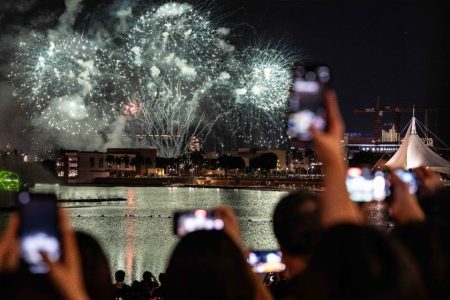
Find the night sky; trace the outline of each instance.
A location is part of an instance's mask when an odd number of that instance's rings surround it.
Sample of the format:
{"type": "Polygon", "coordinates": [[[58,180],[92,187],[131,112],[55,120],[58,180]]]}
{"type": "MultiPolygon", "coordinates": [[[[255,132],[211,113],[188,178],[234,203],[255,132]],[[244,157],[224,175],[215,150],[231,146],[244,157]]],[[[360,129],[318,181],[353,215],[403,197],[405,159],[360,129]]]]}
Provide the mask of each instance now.
{"type": "MultiPolygon", "coordinates": [[[[439,108],[439,113],[431,115],[431,128],[450,145],[450,129],[448,125],[449,103],[448,86],[450,61],[450,1],[404,1],[388,0],[366,1],[274,0],[229,0],[197,1],[193,3],[205,3],[221,16],[219,21],[228,27],[235,28],[237,33],[233,38],[234,45],[245,44],[250,40],[265,39],[285,43],[306,58],[325,61],[332,67],[334,74],[334,85],[338,94],[348,131],[355,132],[371,133],[373,126],[373,114],[353,114],[351,109],[373,107],[377,96],[381,97],[383,105],[410,107],[414,105],[439,108]]],[[[2,0],[0,4],[0,26],[3,34],[13,32],[16,26],[49,26],[65,8],[63,0],[19,1],[2,0]],[[38,14],[40,19],[36,21],[38,14]],[[49,18],[43,19],[43,15],[49,18]]],[[[84,9],[76,23],[79,28],[86,26],[86,20],[103,6],[114,1],[89,0],[84,2],[84,9]]],[[[1,39],[2,63],[8,60],[7,40],[1,39]]],[[[392,114],[386,114],[382,122],[392,122],[392,114]]],[[[411,117],[405,114],[401,117],[404,123],[411,117]]]]}
{"type": "MultiPolygon", "coordinates": [[[[399,106],[403,107],[424,106],[439,108],[439,113],[430,115],[430,127],[450,145],[448,119],[450,98],[448,94],[450,61],[450,1],[312,1],[258,1],[234,1],[246,7],[241,18],[247,18],[248,22],[254,24],[257,33],[262,33],[288,41],[306,57],[327,62],[334,70],[334,86],[337,91],[349,133],[357,131],[372,133],[374,114],[353,114],[352,109],[373,107],[377,96],[381,97],[383,105],[399,106]]],[[[392,122],[392,114],[386,114],[382,122],[392,122]]],[[[408,121],[410,117],[406,113],[402,117],[403,122],[408,121]]],[[[418,114],[419,119],[424,122],[423,115],[418,114]]]]}

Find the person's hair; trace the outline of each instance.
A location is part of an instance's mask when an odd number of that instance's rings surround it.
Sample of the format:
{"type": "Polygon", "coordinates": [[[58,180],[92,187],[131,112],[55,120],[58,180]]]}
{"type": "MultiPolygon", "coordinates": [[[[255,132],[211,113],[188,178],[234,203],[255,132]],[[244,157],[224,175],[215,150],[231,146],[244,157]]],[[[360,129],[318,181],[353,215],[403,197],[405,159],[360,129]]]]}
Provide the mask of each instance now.
{"type": "MultiPolygon", "coordinates": [[[[111,283],[111,274],[108,261],[98,242],[89,234],[81,232],[75,232],[80,255],[83,282],[87,293],[90,299],[113,299],[113,291],[111,283]]],[[[49,276],[37,276],[31,273],[25,268],[21,268],[18,272],[5,276],[0,276],[0,282],[2,282],[2,299],[63,299],[61,293],[51,280],[49,276]]]]}
{"type": "Polygon", "coordinates": [[[159,273],[158,278],[161,285],[166,282],[166,274],[164,273],[159,273]]]}
{"type": "Polygon", "coordinates": [[[450,187],[442,187],[431,194],[426,196],[418,196],[419,203],[424,212],[426,216],[427,221],[441,225],[450,225],[450,187]]]}
{"type": "Polygon", "coordinates": [[[166,285],[167,299],[254,299],[255,293],[255,289],[253,284],[251,270],[246,261],[240,248],[231,240],[227,234],[222,231],[196,231],[185,236],[177,245],[172,253],[166,273],[166,279],[164,283],[166,285]]]}
{"type": "Polygon", "coordinates": [[[311,255],[315,246],[320,238],[322,231],[322,227],[320,220],[317,197],[313,194],[300,190],[289,194],[282,198],[276,205],[273,215],[273,230],[276,238],[283,251],[288,254],[298,256],[311,255]]]}
{"type": "Polygon", "coordinates": [[[144,281],[148,281],[150,282],[155,281],[155,278],[153,274],[149,271],[145,271],[143,274],[143,279],[144,281]]]}
{"type": "Polygon", "coordinates": [[[324,233],[313,255],[306,271],[302,274],[303,280],[300,285],[300,296],[303,299],[426,299],[424,286],[418,270],[414,262],[405,249],[396,240],[372,228],[349,224],[344,224],[333,227],[324,233]]]}
{"type": "Polygon", "coordinates": [[[123,270],[119,270],[117,271],[116,271],[114,276],[116,281],[121,282],[123,282],[125,278],[125,272],[123,270]]]}
{"type": "Polygon", "coordinates": [[[95,238],[88,234],[83,232],[76,232],[76,236],[78,243],[82,265],[84,283],[88,294],[91,299],[112,299],[113,293],[111,282],[111,270],[106,256],[101,247],[95,238]]]}

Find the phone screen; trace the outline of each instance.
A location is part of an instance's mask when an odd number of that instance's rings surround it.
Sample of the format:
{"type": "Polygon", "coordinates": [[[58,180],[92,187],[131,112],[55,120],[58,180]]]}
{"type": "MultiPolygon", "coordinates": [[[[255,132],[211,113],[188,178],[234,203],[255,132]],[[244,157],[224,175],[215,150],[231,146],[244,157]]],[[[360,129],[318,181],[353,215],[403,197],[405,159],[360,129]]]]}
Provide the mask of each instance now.
{"type": "Polygon", "coordinates": [[[409,193],[413,195],[417,193],[418,191],[418,182],[414,172],[402,169],[395,169],[395,173],[400,179],[401,180],[408,185],[409,189],[409,193]]]}
{"type": "Polygon", "coordinates": [[[326,128],[326,110],[324,100],[324,91],[331,78],[330,70],[328,66],[322,64],[314,65],[298,66],[293,69],[293,78],[291,92],[289,99],[289,113],[287,133],[291,137],[291,142],[294,146],[300,144],[311,141],[311,137],[309,131],[311,125],[320,130],[324,131],[326,128]]]}
{"type": "Polygon", "coordinates": [[[57,205],[56,196],[51,194],[36,194],[25,192],[21,192],[18,196],[18,203],[20,210],[20,246],[22,258],[27,265],[30,272],[36,274],[43,274],[49,271],[48,265],[44,262],[40,254],[42,252],[47,254],[48,258],[52,261],[58,261],[61,255],[61,249],[59,237],[57,213],[57,205]]]}
{"type": "Polygon", "coordinates": [[[199,230],[221,230],[224,228],[224,224],[223,220],[215,216],[212,212],[201,209],[190,211],[176,212],[174,216],[174,233],[179,236],[183,236],[191,232],[199,230]]]}
{"type": "Polygon", "coordinates": [[[248,263],[251,265],[254,272],[259,273],[280,272],[284,271],[286,266],[282,261],[282,255],[281,251],[277,250],[255,250],[250,252],[247,258],[248,263]]]}
{"type": "Polygon", "coordinates": [[[348,170],[346,178],[346,185],[349,196],[352,201],[359,202],[381,201],[385,199],[389,194],[389,188],[390,184],[386,177],[386,175],[381,171],[372,172],[370,169],[366,168],[353,167],[348,170]]]}

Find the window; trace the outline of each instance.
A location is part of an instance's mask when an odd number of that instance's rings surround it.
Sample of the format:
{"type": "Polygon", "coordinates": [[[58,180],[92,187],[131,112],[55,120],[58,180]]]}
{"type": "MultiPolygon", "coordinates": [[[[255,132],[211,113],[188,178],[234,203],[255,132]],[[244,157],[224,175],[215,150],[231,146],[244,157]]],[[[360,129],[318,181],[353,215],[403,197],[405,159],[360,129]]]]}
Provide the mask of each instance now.
{"type": "Polygon", "coordinates": [[[94,157],[90,157],[90,168],[94,168],[95,166],[95,158],[94,157]]]}
{"type": "Polygon", "coordinates": [[[69,169],[68,173],[68,177],[70,178],[74,178],[78,177],[78,170],[74,169],[69,169]]]}
{"type": "Polygon", "coordinates": [[[103,158],[99,158],[99,162],[98,167],[100,168],[104,168],[104,159],[103,158]]]}

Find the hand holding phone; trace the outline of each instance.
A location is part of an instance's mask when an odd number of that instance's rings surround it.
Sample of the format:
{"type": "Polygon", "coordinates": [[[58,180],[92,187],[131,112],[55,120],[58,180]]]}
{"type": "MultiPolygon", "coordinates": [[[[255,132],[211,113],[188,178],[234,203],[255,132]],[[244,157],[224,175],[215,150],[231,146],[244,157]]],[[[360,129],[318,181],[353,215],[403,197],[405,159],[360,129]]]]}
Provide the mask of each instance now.
{"type": "Polygon", "coordinates": [[[185,211],[181,211],[175,212],[174,217],[174,233],[180,237],[185,235],[191,232],[199,230],[223,230],[224,226],[224,221],[220,218],[216,216],[213,212],[202,209],[196,209],[198,210],[185,211]]]}
{"type": "Polygon", "coordinates": [[[248,263],[252,266],[253,271],[256,273],[267,273],[280,272],[284,271],[286,267],[282,260],[282,255],[281,251],[277,250],[253,250],[249,252],[247,259],[248,263]]]}
{"type": "Polygon", "coordinates": [[[34,274],[43,274],[48,272],[49,268],[47,264],[43,259],[41,254],[44,253],[50,261],[55,262],[59,260],[61,256],[61,247],[59,230],[58,226],[57,205],[56,195],[50,194],[39,194],[24,192],[18,194],[18,202],[20,218],[20,224],[19,231],[21,256],[29,271],[34,274]]]}
{"type": "Polygon", "coordinates": [[[398,178],[409,186],[409,193],[413,195],[417,194],[419,189],[419,183],[417,178],[414,172],[399,168],[393,171],[398,178]]]}
{"type": "Polygon", "coordinates": [[[324,93],[331,78],[330,68],[324,64],[309,64],[297,66],[293,68],[293,75],[291,93],[289,99],[289,115],[287,133],[291,138],[292,145],[299,146],[309,143],[311,141],[310,128],[312,126],[321,131],[325,130],[327,126],[326,106],[324,99],[324,93]]]}
{"type": "Polygon", "coordinates": [[[418,202],[417,197],[413,194],[411,194],[410,186],[405,182],[394,172],[391,175],[392,191],[392,195],[390,201],[390,208],[389,206],[390,215],[395,221],[401,224],[411,222],[421,222],[425,220],[425,215],[421,207],[418,202]]]}
{"type": "Polygon", "coordinates": [[[373,172],[368,168],[353,167],[348,169],[346,179],[346,184],[347,190],[349,194],[350,199],[355,202],[361,202],[380,201],[385,200],[390,193],[390,183],[386,176],[386,174],[381,171],[377,171],[373,172]]]}

